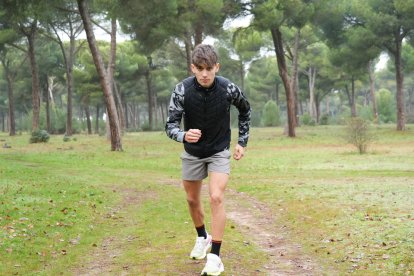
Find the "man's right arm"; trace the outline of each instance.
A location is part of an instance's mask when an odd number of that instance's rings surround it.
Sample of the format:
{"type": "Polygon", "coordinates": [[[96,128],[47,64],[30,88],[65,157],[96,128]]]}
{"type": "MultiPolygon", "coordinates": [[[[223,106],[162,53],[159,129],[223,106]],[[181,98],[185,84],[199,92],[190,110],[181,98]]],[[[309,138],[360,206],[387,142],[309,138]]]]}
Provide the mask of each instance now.
{"type": "Polygon", "coordinates": [[[184,87],[183,83],[179,83],[175,88],[172,94],[169,107],[167,120],[165,128],[166,133],[168,137],[178,142],[184,142],[185,131],[180,129],[180,125],[182,117],[184,110],[184,87]]]}

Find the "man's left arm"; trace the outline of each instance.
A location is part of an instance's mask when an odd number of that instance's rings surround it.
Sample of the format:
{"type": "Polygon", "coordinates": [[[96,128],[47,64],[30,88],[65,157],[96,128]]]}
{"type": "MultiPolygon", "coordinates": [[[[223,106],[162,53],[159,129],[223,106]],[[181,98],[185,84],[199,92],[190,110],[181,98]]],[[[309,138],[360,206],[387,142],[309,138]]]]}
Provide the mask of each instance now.
{"type": "Polygon", "coordinates": [[[250,123],[251,113],[251,108],[249,103],[246,97],[242,91],[235,85],[231,83],[227,89],[231,96],[232,100],[232,104],[237,108],[239,113],[238,118],[238,129],[239,127],[238,136],[238,143],[235,148],[234,154],[233,155],[234,159],[239,160],[244,156],[244,152],[248,142],[249,136],[250,123]]]}

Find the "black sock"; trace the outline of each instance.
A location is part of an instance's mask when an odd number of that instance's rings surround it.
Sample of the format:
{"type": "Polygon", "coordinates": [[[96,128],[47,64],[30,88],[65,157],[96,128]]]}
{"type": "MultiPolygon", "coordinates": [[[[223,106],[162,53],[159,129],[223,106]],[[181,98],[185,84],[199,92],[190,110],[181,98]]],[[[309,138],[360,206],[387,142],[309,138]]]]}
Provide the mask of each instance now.
{"type": "Polygon", "coordinates": [[[196,227],[196,229],[198,237],[204,237],[206,240],[207,236],[207,233],[205,229],[205,225],[203,224],[202,226],[196,227]]]}
{"type": "Polygon", "coordinates": [[[218,256],[219,256],[220,252],[220,249],[222,241],[217,241],[213,240],[212,242],[212,246],[211,251],[210,253],[214,254],[218,256]]]}

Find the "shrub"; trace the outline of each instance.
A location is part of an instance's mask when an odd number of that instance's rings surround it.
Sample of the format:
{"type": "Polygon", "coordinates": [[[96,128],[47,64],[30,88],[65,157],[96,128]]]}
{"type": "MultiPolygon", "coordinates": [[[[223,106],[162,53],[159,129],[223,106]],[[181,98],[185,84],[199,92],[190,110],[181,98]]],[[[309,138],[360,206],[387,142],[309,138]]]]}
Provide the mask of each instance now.
{"type": "Polygon", "coordinates": [[[320,117],[319,124],[322,125],[328,125],[329,123],[329,115],[325,113],[326,114],[324,114],[320,117]]]}
{"type": "Polygon", "coordinates": [[[304,113],[300,118],[301,123],[304,125],[310,126],[314,126],[316,125],[316,121],[311,117],[309,113],[304,113]]]}
{"type": "Polygon", "coordinates": [[[50,137],[47,131],[45,130],[37,130],[33,132],[30,138],[30,143],[44,143],[48,142],[48,141],[50,137]]]}
{"type": "Polygon", "coordinates": [[[71,137],[66,135],[66,133],[63,138],[63,142],[69,142],[71,139],[71,137]]]}
{"type": "Polygon", "coordinates": [[[368,146],[374,139],[373,135],[369,129],[370,125],[369,121],[365,120],[361,118],[355,117],[356,118],[351,118],[347,121],[346,134],[345,132],[347,142],[348,142],[356,146],[360,154],[366,153],[368,146]]]}
{"type": "Polygon", "coordinates": [[[395,110],[396,110],[395,96],[388,90],[384,89],[380,89],[377,94],[377,102],[378,108],[379,118],[381,122],[386,123],[396,122],[396,114],[395,110]]]}
{"type": "Polygon", "coordinates": [[[271,101],[271,100],[267,102],[264,107],[263,118],[263,125],[266,126],[279,126],[280,124],[280,114],[279,109],[275,101],[271,101]]]}

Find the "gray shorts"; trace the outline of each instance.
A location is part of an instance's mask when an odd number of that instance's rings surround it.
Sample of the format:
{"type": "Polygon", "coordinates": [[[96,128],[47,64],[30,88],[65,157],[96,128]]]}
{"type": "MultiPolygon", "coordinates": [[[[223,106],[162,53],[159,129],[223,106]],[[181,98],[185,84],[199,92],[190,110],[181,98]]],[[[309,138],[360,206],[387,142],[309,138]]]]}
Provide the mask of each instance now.
{"type": "Polygon", "coordinates": [[[199,158],[192,155],[184,151],[181,155],[182,165],[182,180],[201,180],[207,177],[209,172],[216,172],[230,174],[230,159],[231,155],[229,150],[226,149],[209,157],[205,158],[199,158]]]}

